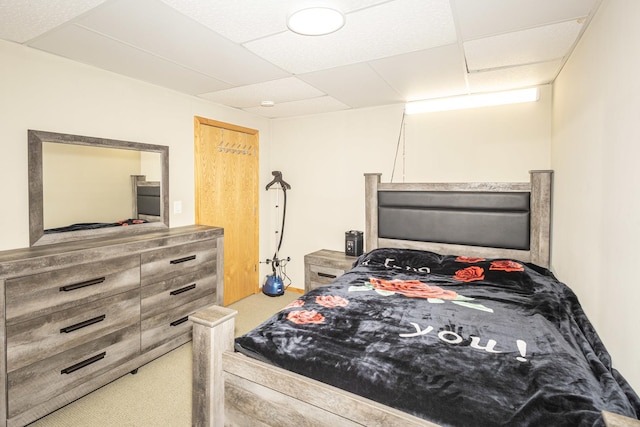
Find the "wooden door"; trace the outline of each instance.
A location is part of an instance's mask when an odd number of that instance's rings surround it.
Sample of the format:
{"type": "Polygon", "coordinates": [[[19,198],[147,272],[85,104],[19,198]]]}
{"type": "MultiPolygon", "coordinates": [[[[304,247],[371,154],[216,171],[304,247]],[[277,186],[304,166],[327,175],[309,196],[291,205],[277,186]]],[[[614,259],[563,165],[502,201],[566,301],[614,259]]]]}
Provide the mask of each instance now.
{"type": "Polygon", "coordinates": [[[228,305],[245,297],[259,292],[258,265],[259,261],[258,234],[258,169],[258,131],[195,116],[195,211],[197,224],[224,227],[224,306],[228,305]]]}

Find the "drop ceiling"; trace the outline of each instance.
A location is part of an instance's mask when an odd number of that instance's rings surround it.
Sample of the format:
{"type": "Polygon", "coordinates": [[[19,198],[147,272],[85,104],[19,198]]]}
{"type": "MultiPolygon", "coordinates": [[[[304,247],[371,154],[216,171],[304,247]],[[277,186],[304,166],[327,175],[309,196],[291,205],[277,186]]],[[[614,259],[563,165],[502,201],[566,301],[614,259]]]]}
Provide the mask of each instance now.
{"type": "Polygon", "coordinates": [[[401,103],[408,101],[518,88],[547,84],[554,80],[602,0],[207,0],[0,0],[0,38],[154,84],[269,118],[279,118],[401,103]],[[294,9],[317,4],[328,4],[345,13],[346,23],[338,32],[323,36],[303,36],[287,30],[286,18],[294,9]],[[273,107],[261,106],[262,101],[273,101],[273,107]]]}

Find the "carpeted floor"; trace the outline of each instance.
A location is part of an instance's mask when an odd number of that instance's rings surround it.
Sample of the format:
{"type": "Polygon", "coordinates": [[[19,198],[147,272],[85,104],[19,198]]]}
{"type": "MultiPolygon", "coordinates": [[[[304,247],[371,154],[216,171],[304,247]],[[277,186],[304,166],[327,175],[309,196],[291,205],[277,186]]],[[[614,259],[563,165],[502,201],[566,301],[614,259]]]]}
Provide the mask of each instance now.
{"type": "MultiPolygon", "coordinates": [[[[31,424],[30,427],[112,427],[179,427],[191,425],[191,355],[191,343],[188,343],[141,367],[136,375],[127,375],[31,424]]],[[[253,328],[298,297],[298,293],[287,291],[283,296],[271,297],[259,293],[228,306],[238,311],[236,318],[236,337],[253,328]]]]}

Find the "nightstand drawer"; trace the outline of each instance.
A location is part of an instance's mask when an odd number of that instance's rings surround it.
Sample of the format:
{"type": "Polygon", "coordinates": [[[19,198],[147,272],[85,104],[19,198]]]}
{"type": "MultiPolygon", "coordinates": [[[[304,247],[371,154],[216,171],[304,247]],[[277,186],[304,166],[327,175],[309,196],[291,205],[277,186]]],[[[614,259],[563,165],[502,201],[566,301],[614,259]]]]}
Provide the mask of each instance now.
{"type": "Polygon", "coordinates": [[[202,308],[215,303],[215,298],[212,294],[204,297],[146,319],[143,319],[141,325],[141,343],[142,351],[147,351],[152,348],[159,346],[172,339],[180,335],[186,334],[190,334],[192,329],[192,323],[187,317],[202,308]]]}
{"type": "Polygon", "coordinates": [[[321,284],[329,284],[338,277],[344,274],[346,270],[316,265],[310,265],[309,268],[311,274],[310,277],[311,281],[321,284]]]}
{"type": "Polygon", "coordinates": [[[215,297],[217,281],[215,263],[208,263],[199,270],[146,286],[142,287],[141,292],[141,314],[143,319],[156,315],[202,297],[209,296],[215,301],[215,297]]]}
{"type": "Polygon", "coordinates": [[[140,304],[138,289],[82,305],[78,307],[58,312],[13,325],[7,326],[7,370],[10,372],[80,345],[87,341],[95,339],[139,322],[140,316],[140,304]]]}
{"type": "Polygon", "coordinates": [[[305,293],[320,286],[329,284],[338,277],[342,276],[345,272],[351,269],[358,257],[347,256],[343,252],[324,249],[305,255],[304,259],[305,269],[305,293]]]}
{"type": "Polygon", "coordinates": [[[86,303],[133,289],[138,289],[140,281],[140,256],[130,256],[110,259],[98,262],[66,267],[54,271],[9,279],[6,282],[6,316],[8,325],[32,319],[39,316],[74,307],[86,303]]]}
{"type": "Polygon", "coordinates": [[[112,369],[131,359],[139,354],[139,325],[136,324],[47,359],[41,361],[7,374],[8,392],[8,407],[9,417],[12,417],[50,399],[52,397],[66,392],[76,387],[81,386],[91,379],[112,369]]]}
{"type": "Polygon", "coordinates": [[[191,243],[159,249],[143,253],[141,256],[141,274],[143,286],[195,271],[207,263],[215,263],[217,255],[216,241],[210,240],[206,241],[191,243]]]}

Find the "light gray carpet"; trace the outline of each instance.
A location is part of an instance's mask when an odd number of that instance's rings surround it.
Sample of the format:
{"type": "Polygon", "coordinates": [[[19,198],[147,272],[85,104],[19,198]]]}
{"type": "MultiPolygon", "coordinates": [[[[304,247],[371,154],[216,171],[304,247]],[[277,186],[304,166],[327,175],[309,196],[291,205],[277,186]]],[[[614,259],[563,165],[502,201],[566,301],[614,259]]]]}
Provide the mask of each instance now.
{"type": "MultiPolygon", "coordinates": [[[[30,427],[86,427],[91,426],[112,427],[178,427],[191,425],[191,382],[192,376],[191,343],[188,343],[141,367],[136,375],[127,375],[31,424],[30,427]]],[[[284,295],[277,297],[269,297],[261,293],[251,296],[229,306],[239,312],[236,318],[236,336],[243,334],[258,325],[279,310],[298,297],[298,293],[287,291],[284,295]]]]}

